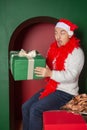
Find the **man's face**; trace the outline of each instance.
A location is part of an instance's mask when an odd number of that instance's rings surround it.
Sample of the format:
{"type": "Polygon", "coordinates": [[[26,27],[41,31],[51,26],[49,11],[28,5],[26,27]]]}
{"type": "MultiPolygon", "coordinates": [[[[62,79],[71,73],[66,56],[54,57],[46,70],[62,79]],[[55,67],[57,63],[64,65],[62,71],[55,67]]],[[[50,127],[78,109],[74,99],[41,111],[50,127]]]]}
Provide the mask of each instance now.
{"type": "Polygon", "coordinates": [[[72,37],[68,35],[67,31],[61,28],[57,27],[55,27],[55,38],[59,47],[62,46],[66,45],[66,44],[69,40],[69,39],[72,37]]]}

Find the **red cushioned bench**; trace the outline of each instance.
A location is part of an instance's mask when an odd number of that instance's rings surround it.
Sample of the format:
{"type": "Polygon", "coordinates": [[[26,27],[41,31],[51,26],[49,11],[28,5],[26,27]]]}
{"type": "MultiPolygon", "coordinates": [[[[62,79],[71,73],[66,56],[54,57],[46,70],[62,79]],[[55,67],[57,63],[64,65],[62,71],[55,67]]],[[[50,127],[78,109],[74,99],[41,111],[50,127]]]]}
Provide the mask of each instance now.
{"type": "Polygon", "coordinates": [[[61,111],[55,110],[57,111],[47,111],[43,113],[43,124],[44,130],[87,130],[87,126],[85,121],[81,115],[80,114],[76,114],[69,112],[65,111],[61,111]]]}

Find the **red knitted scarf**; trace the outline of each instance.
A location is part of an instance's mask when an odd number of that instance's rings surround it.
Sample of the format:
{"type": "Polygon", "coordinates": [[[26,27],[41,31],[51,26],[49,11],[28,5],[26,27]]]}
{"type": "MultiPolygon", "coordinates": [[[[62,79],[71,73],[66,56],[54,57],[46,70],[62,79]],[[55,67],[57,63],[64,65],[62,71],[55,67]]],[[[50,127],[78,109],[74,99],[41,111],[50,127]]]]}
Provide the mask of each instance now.
{"type": "MultiPolygon", "coordinates": [[[[59,47],[58,46],[56,41],[51,45],[48,51],[47,58],[47,64],[51,70],[65,70],[65,65],[64,67],[65,60],[68,56],[68,54],[72,53],[72,52],[74,49],[79,47],[79,39],[77,39],[77,38],[73,36],[66,45],[59,47]]],[[[48,82],[46,86],[45,85],[45,90],[41,93],[40,98],[40,99],[46,96],[55,91],[57,86],[59,85],[57,84],[61,84],[60,83],[53,80],[49,78],[47,80],[48,82]]]]}

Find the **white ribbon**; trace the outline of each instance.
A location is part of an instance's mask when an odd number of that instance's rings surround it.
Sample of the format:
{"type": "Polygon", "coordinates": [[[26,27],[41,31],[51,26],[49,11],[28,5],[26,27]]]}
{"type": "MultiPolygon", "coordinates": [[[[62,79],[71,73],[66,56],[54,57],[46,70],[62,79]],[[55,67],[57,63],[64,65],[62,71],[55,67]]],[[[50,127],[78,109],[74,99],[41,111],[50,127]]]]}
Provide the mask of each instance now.
{"type": "Polygon", "coordinates": [[[31,60],[28,60],[28,70],[27,79],[33,79],[33,75],[34,65],[34,58],[36,55],[36,50],[33,50],[27,53],[26,52],[25,50],[21,49],[21,50],[18,55],[20,57],[26,57],[31,60]]]}
{"type": "Polygon", "coordinates": [[[21,50],[18,55],[19,57],[23,57],[32,58],[36,56],[36,50],[33,50],[27,53],[25,50],[21,49],[21,50]]]}
{"type": "Polygon", "coordinates": [[[28,59],[28,70],[27,75],[27,79],[33,79],[33,75],[34,67],[34,59],[32,57],[29,61],[28,59]]]}

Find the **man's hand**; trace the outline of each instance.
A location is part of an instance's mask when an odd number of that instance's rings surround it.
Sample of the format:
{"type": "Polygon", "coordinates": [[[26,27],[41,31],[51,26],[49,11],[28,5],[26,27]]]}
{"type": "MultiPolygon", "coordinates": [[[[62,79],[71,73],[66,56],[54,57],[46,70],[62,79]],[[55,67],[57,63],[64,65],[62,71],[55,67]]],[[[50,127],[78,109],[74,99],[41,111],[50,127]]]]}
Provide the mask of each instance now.
{"type": "Polygon", "coordinates": [[[41,67],[36,67],[34,71],[36,75],[36,76],[41,77],[51,77],[52,73],[52,72],[48,66],[45,67],[47,68],[41,67]]]}

